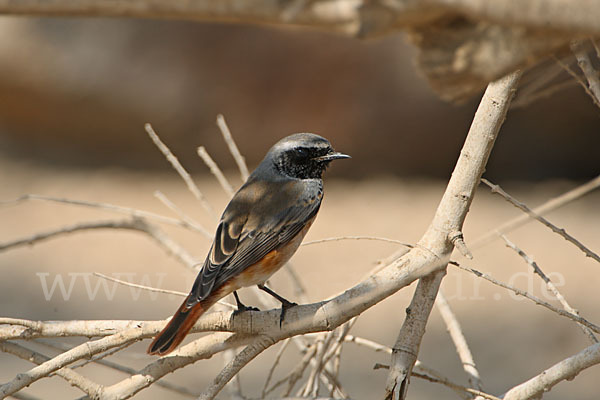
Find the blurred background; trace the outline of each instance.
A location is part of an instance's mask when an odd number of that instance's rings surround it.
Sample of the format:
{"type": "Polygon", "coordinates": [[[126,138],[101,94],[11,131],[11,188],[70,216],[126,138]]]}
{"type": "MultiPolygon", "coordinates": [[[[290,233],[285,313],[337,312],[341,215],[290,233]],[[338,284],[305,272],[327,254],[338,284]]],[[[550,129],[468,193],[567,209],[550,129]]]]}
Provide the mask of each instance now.
{"type": "MultiPolygon", "coordinates": [[[[143,127],[148,121],[191,173],[218,213],[228,200],[195,152],[203,144],[237,187],[242,182],[215,123],[217,113],[223,114],[251,170],[275,141],[291,133],[305,131],[319,133],[354,159],[338,163],[327,172],[326,199],[319,217],[306,240],[347,235],[373,235],[415,243],[428,226],[458,155],[479,99],[455,106],[439,100],[413,66],[414,51],[400,34],[366,42],[313,31],[170,21],[0,17],[0,202],[29,193],[111,203],[173,215],[152,196],[159,189],[212,232],[216,222],[207,216],[147,137],[143,127]]],[[[0,253],[0,265],[5,277],[0,283],[0,316],[36,319],[161,319],[171,315],[180,299],[130,292],[130,288],[110,285],[107,293],[92,271],[174,290],[187,291],[194,275],[142,235],[128,232],[100,231],[70,236],[0,253]],[[72,291],[63,297],[58,286],[50,297],[46,291],[59,276],[72,291]]],[[[574,86],[557,95],[509,112],[484,176],[500,184],[532,207],[599,174],[600,113],[580,87],[574,86]]],[[[442,287],[463,325],[487,390],[497,395],[588,345],[585,337],[573,323],[451,268],[442,287]]],[[[590,320],[599,322],[597,264],[540,225],[530,224],[509,236],[561,284],[566,298],[590,320]]],[[[302,247],[292,262],[302,274],[312,301],[324,299],[358,282],[376,263],[397,249],[388,243],[346,241],[302,247]]],[[[0,243],[81,221],[120,218],[104,211],[34,201],[0,206],[0,243]]],[[[341,380],[353,398],[364,399],[382,391],[387,371],[371,369],[376,362],[389,363],[389,357],[350,345],[343,355],[341,380]]],[[[498,241],[476,251],[472,266],[542,296],[548,295],[519,258],[498,241]]],[[[415,285],[411,286],[365,313],[352,333],[392,346],[415,285]]],[[[600,194],[595,192],[548,216],[596,252],[600,251],[600,194]]],[[[421,349],[420,360],[460,382],[467,382],[439,315],[434,310],[421,349]]],[[[467,243],[520,213],[481,187],[464,227],[467,243]]],[[[600,370],[591,368],[571,382],[559,384],[545,399],[596,399],[600,370]]],[[[198,392],[217,374],[223,363],[217,356],[171,375],[167,378],[198,392]]],[[[242,372],[242,384],[256,397],[276,349],[270,349],[242,372]]],[[[79,392],[55,377],[37,383],[26,392],[39,398],[76,398],[79,392]]],[[[211,243],[197,234],[166,227],[167,232],[201,260],[211,243]]],[[[413,379],[410,399],[454,398],[448,389],[413,379]]],[[[0,353],[0,381],[8,381],[32,364],[0,353]]],[[[139,368],[149,362],[143,342],[110,359],[139,368]]],[[[125,376],[90,364],[83,372],[100,383],[112,384],[125,376]]],[[[179,398],[155,386],[136,395],[139,399],[179,398]]],[[[293,290],[285,273],[275,276],[272,286],[293,299],[293,290]]],[[[289,349],[280,371],[290,370],[301,356],[289,349]]]]}

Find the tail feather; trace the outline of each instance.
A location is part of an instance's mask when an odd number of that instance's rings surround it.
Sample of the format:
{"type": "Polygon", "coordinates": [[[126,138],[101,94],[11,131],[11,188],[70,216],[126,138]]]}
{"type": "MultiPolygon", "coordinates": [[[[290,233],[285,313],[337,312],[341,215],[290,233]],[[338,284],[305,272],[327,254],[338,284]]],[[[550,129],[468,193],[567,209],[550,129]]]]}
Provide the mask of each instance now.
{"type": "Polygon", "coordinates": [[[173,351],[184,339],[200,316],[208,309],[202,301],[189,308],[186,305],[187,297],[175,314],[163,329],[154,339],[148,348],[147,353],[151,355],[164,355],[173,351]]]}

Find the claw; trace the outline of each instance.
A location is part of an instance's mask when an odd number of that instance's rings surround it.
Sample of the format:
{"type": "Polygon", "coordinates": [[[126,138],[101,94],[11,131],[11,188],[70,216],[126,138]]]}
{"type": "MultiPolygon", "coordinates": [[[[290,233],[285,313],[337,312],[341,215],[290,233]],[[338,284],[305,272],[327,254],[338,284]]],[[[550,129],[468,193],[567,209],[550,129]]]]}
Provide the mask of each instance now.
{"type": "Polygon", "coordinates": [[[247,311],[260,311],[258,308],[254,307],[247,306],[242,303],[239,298],[236,291],[233,292],[237,305],[237,309],[233,313],[234,316],[240,313],[247,311]]]}
{"type": "Polygon", "coordinates": [[[287,301],[289,302],[282,302],[282,306],[280,316],[280,329],[282,326],[282,324],[284,320],[285,314],[288,309],[298,305],[299,304],[291,302],[287,301]]]}

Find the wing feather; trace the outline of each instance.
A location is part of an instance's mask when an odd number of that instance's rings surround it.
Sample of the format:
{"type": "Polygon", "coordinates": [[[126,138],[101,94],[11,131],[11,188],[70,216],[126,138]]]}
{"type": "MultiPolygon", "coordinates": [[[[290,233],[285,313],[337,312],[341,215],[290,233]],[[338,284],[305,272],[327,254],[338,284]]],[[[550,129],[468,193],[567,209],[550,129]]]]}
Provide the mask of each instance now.
{"type": "MultiPolygon", "coordinates": [[[[319,189],[319,195],[314,197],[309,203],[299,198],[294,201],[287,202],[288,206],[272,211],[274,216],[266,219],[256,226],[248,226],[248,215],[253,211],[251,208],[247,210],[246,215],[242,218],[238,215],[228,218],[227,209],[218,226],[214,241],[208,256],[193,286],[187,305],[191,306],[207,297],[214,288],[218,288],[228,280],[250,266],[259,261],[270,252],[286,244],[296,236],[309,220],[315,216],[319,209],[321,202],[321,193],[319,189]]],[[[262,204],[263,209],[266,204],[262,204]]]]}

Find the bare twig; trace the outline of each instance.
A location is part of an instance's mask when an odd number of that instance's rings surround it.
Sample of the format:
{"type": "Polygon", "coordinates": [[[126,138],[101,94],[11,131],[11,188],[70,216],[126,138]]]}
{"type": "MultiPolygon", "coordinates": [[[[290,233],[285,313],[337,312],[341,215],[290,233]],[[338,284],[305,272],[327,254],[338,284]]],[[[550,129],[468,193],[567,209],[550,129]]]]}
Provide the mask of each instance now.
{"type": "Polygon", "coordinates": [[[192,226],[181,220],[146,211],[106,203],[87,201],[77,200],[34,194],[25,194],[13,200],[5,201],[0,202],[0,205],[7,205],[18,204],[25,201],[32,200],[36,200],[52,202],[101,209],[128,215],[132,217],[141,218],[145,218],[196,231],[204,234],[204,231],[198,230],[196,226],[192,226]]]}
{"type": "Polygon", "coordinates": [[[540,374],[521,384],[512,388],[503,396],[503,400],[522,400],[539,398],[545,393],[558,383],[564,380],[571,380],[580,372],[587,368],[600,363],[600,342],[586,348],[580,352],[556,364],[544,371],[540,374]]]}
{"type": "Polygon", "coordinates": [[[284,352],[288,346],[291,341],[290,339],[285,339],[282,344],[276,355],[272,365],[268,372],[261,394],[261,398],[265,398],[267,394],[267,389],[272,378],[274,372],[279,363],[280,360],[284,352]]]}
{"type": "MultiPolygon", "coordinates": [[[[411,372],[411,376],[426,380],[433,383],[437,383],[448,387],[454,390],[458,394],[465,393],[470,394],[476,396],[480,396],[487,399],[492,400],[502,400],[502,399],[487,393],[481,391],[476,389],[466,387],[455,383],[443,378],[434,377],[427,374],[415,372],[411,372]]],[[[376,363],[372,369],[390,369],[390,366],[378,363],[376,363]]],[[[463,398],[469,399],[472,397],[468,396],[460,396],[463,398]]]]}
{"type": "Polygon", "coordinates": [[[209,168],[211,172],[215,177],[220,184],[223,189],[229,196],[229,197],[233,197],[235,192],[232,186],[224,175],[221,170],[216,163],[211,157],[206,150],[204,146],[200,146],[197,150],[198,154],[209,168]]]}
{"type": "Polygon", "coordinates": [[[462,364],[464,370],[468,377],[469,384],[473,387],[479,390],[482,390],[482,385],[479,373],[476,367],[474,359],[465,338],[460,325],[456,316],[450,307],[442,291],[439,291],[436,299],[435,304],[444,322],[454,344],[462,364]]]}
{"type": "MultiPolygon", "coordinates": [[[[583,196],[600,187],[600,175],[593,179],[568,191],[561,195],[551,199],[539,206],[533,209],[533,212],[538,215],[542,215],[559,208],[583,196]]],[[[509,232],[533,220],[529,214],[523,214],[506,222],[470,243],[472,248],[479,248],[491,242],[501,235],[509,232]]]]}
{"type": "Polygon", "coordinates": [[[481,181],[490,187],[493,193],[498,193],[509,202],[526,213],[531,217],[537,220],[576,246],[588,257],[593,258],[595,261],[600,262],[600,257],[563,229],[556,226],[543,217],[537,214],[527,206],[507,193],[498,185],[493,184],[489,180],[482,178],[481,181]]]}
{"type": "Polygon", "coordinates": [[[245,159],[240,152],[236,144],[226,123],[224,116],[221,114],[219,114],[216,121],[218,126],[227,145],[239,169],[241,176],[242,181],[246,181],[249,176],[249,172],[246,164],[245,159]]]}
{"type": "Polygon", "coordinates": [[[170,294],[178,296],[186,297],[187,295],[186,293],[164,289],[156,288],[143,285],[137,284],[108,276],[98,272],[94,272],[93,275],[103,279],[111,281],[116,282],[123,285],[153,292],[161,293],[166,294],[170,294]]]}
{"type": "MultiPolygon", "coordinates": [[[[536,262],[521,249],[518,247],[504,235],[501,236],[507,246],[513,250],[527,262],[532,268],[535,273],[545,282],[546,286],[549,290],[567,311],[575,315],[579,315],[579,311],[570,306],[567,301],[546,274],[541,269],[536,262]]],[[[591,329],[583,325],[579,324],[583,331],[593,343],[598,343],[598,341],[591,329]]]]}
{"type": "Polygon", "coordinates": [[[415,246],[398,240],[381,237],[367,236],[340,236],[338,237],[334,237],[315,240],[311,241],[303,242],[300,246],[305,246],[323,243],[339,241],[350,240],[358,240],[377,241],[390,243],[397,244],[404,246],[408,248],[412,248],[415,246]]]}
{"type": "Polygon", "coordinates": [[[532,301],[538,305],[542,306],[552,311],[561,316],[568,318],[589,328],[595,332],[600,334],[600,327],[585,319],[579,316],[564,310],[559,309],[529,293],[502,282],[485,273],[479,271],[462,265],[455,261],[450,261],[449,264],[471,273],[479,277],[484,279],[493,284],[509,290],[518,295],[526,298],[532,301]]]}
{"type": "Polygon", "coordinates": [[[172,166],[184,181],[186,184],[188,189],[195,197],[209,214],[217,219],[217,216],[214,210],[210,204],[194,182],[188,172],[183,167],[175,155],[174,156],[168,147],[162,142],[149,123],[145,123],[145,129],[152,141],[167,159],[172,166]]]}
{"type": "Polygon", "coordinates": [[[198,232],[199,232],[209,239],[212,239],[212,235],[201,224],[194,220],[184,212],[176,205],[165,195],[160,191],[156,190],[153,195],[160,201],[168,208],[177,214],[181,220],[185,222],[188,225],[194,228],[198,232]]]}
{"type": "Polygon", "coordinates": [[[182,247],[168,236],[157,226],[153,225],[138,217],[133,217],[132,219],[120,220],[96,221],[91,222],[79,223],[36,234],[4,243],[0,243],[0,251],[16,247],[27,245],[32,245],[38,242],[63,235],[83,231],[101,229],[123,229],[141,232],[146,234],[157,242],[161,247],[174,256],[181,262],[190,268],[194,268],[197,264],[196,260],[182,247]]]}
{"type": "Polygon", "coordinates": [[[502,400],[502,399],[477,389],[469,388],[465,387],[461,385],[458,385],[452,382],[433,377],[424,374],[414,373],[413,371],[413,376],[421,378],[431,382],[436,383],[442,384],[449,387],[453,389],[461,390],[476,396],[491,400],[502,400]]]}

